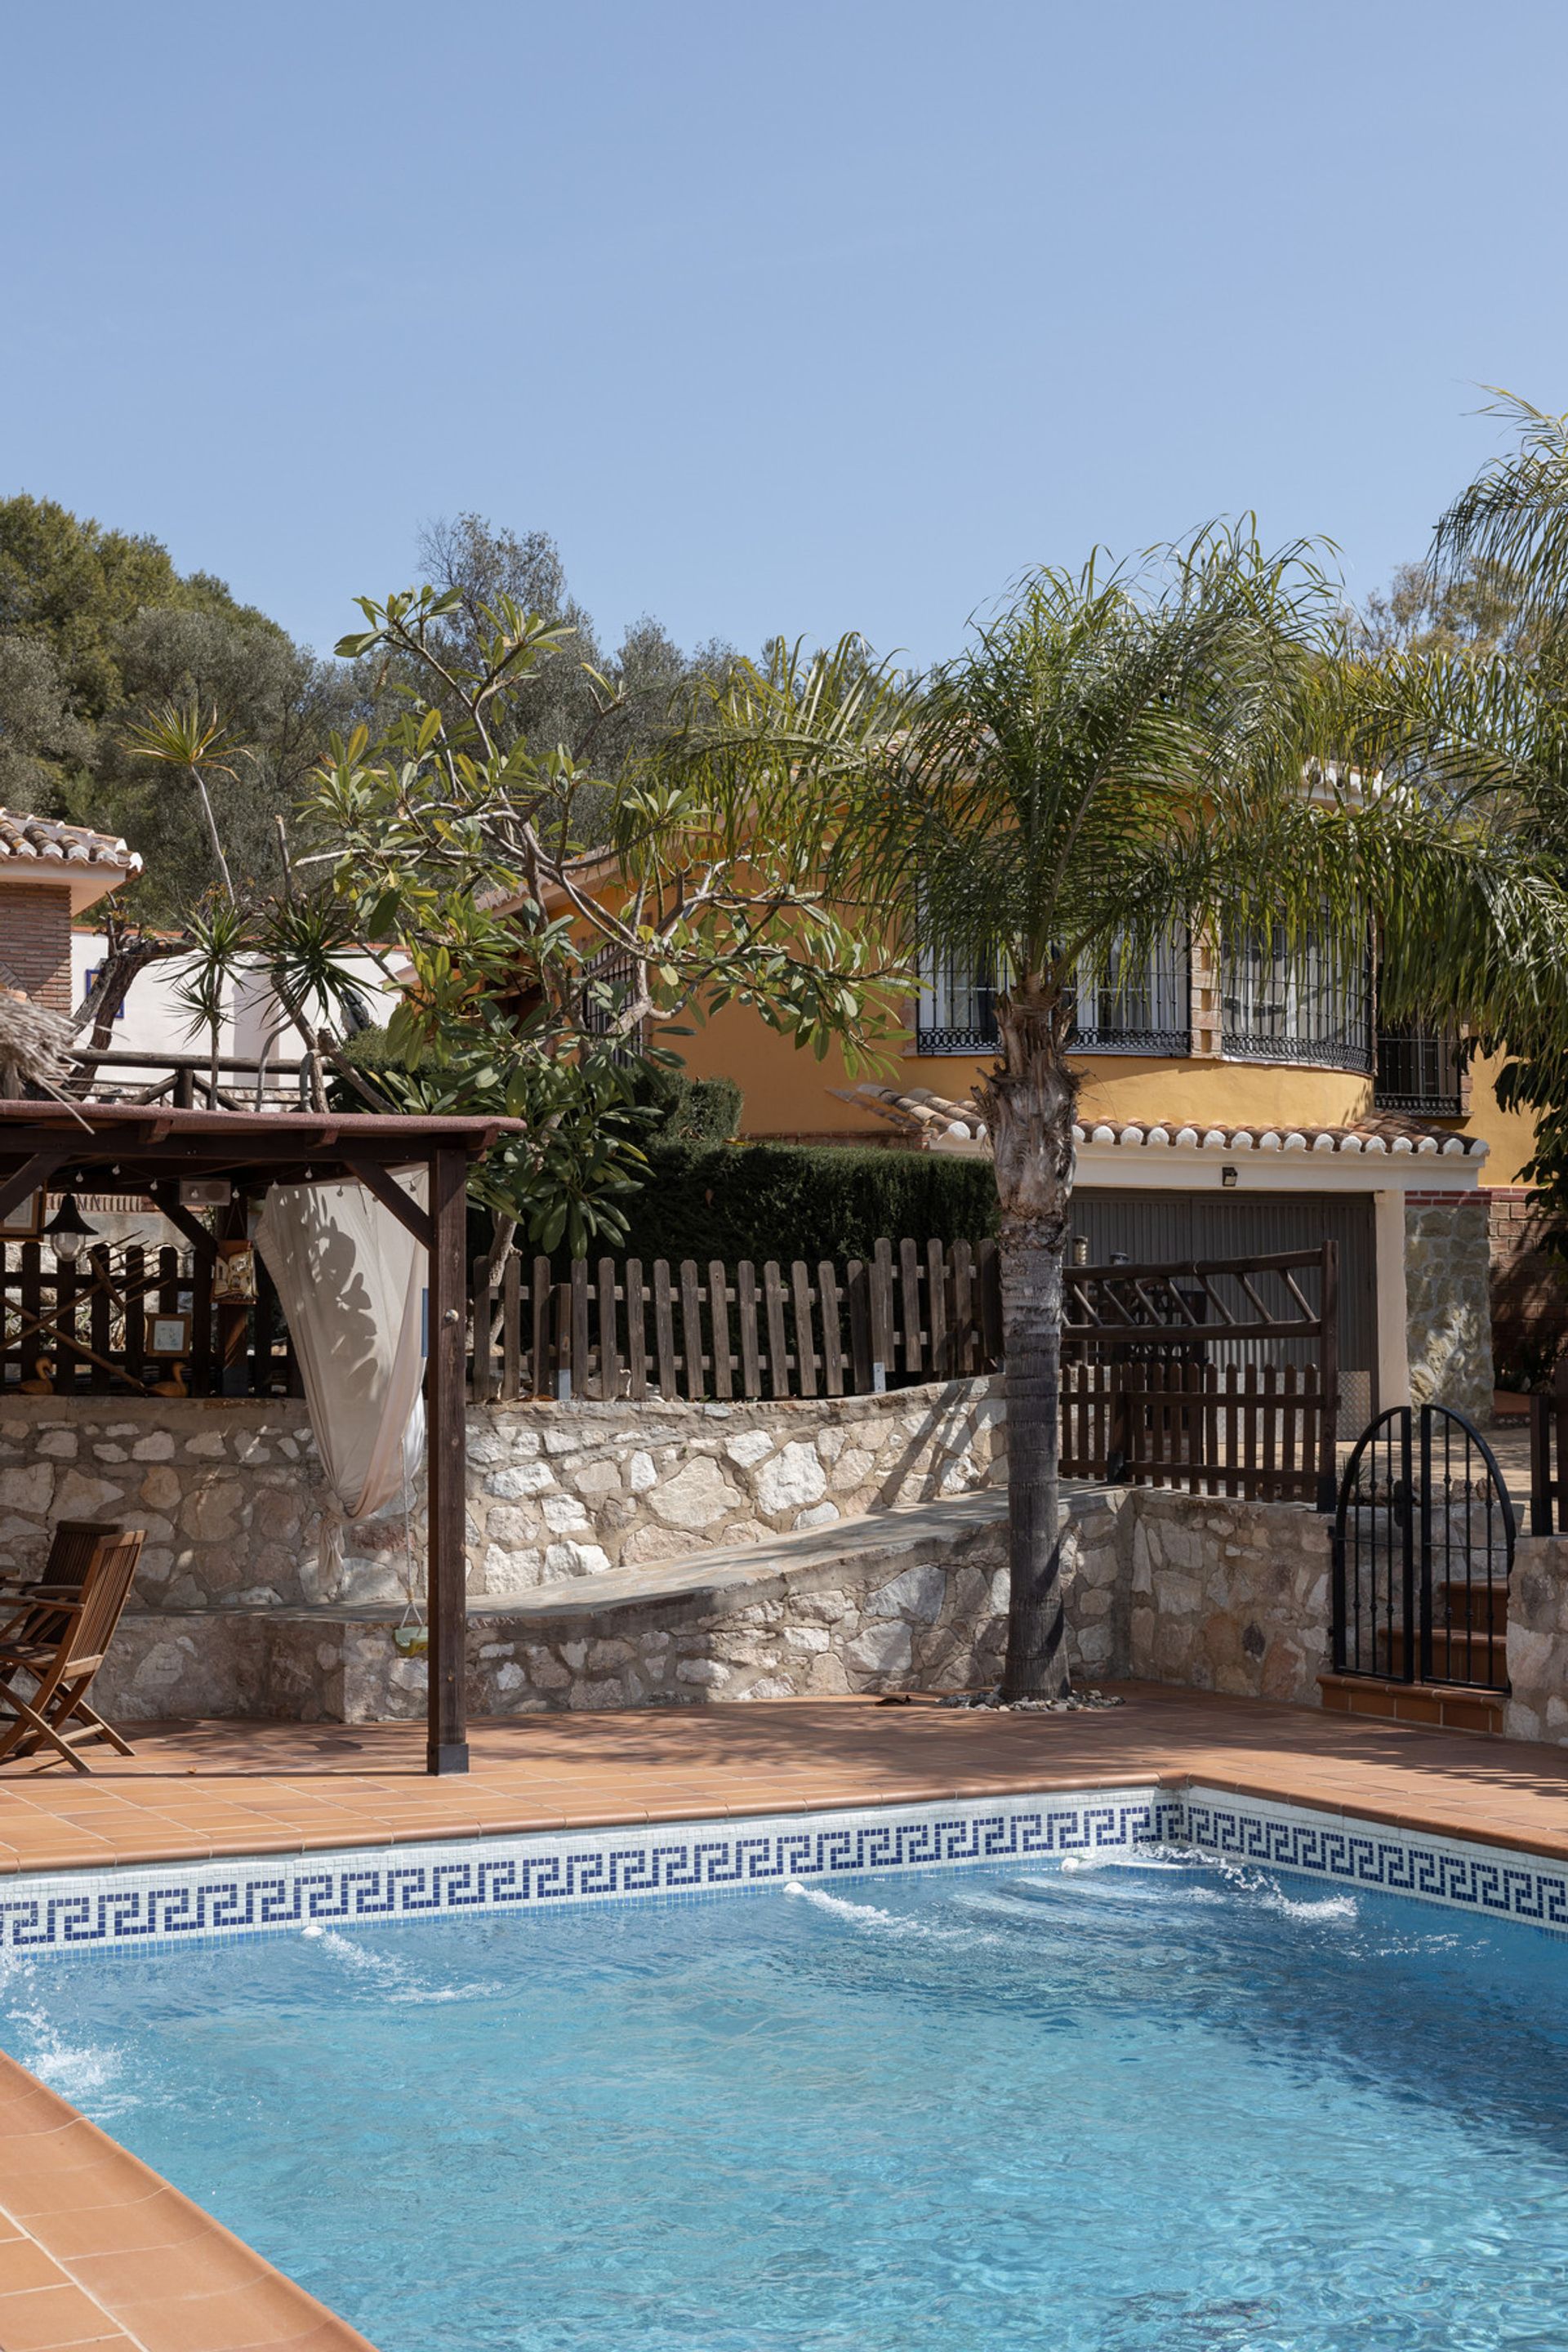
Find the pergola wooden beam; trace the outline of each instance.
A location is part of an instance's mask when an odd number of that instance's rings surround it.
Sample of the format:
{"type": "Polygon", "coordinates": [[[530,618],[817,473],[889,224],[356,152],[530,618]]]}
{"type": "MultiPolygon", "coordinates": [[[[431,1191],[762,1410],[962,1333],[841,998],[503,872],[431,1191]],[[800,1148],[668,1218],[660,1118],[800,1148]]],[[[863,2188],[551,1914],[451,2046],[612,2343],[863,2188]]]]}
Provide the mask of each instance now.
{"type": "Polygon", "coordinates": [[[467,1175],[501,1133],[521,1131],[519,1122],[454,1118],[195,1110],[83,1102],[69,1111],[46,1101],[0,1100],[0,1215],[39,1187],[92,1178],[114,1190],[153,1197],[193,1241],[201,1230],[179,1207],[175,1179],[226,1176],[239,1191],[313,1178],[357,1180],[391,1211],[427,1251],[428,1654],[427,1769],[432,1773],[464,1772],[469,1764],[466,1731],[466,1602],[465,1278],[467,1175]],[[394,1171],[424,1165],[428,1172],[430,1210],[422,1213],[394,1180],[394,1171]]]}

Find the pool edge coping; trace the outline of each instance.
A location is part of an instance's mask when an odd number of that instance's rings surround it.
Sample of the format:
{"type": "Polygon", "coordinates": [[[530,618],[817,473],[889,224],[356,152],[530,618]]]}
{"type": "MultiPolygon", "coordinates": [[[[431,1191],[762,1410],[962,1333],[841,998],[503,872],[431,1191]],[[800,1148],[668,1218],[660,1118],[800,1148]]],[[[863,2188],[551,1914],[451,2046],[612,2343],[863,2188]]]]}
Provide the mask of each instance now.
{"type": "MultiPolygon", "coordinates": [[[[0,2344],[12,2340],[8,2320],[59,2318],[62,2332],[49,2338],[30,2326],[26,2341],[41,2352],[50,2346],[152,2347],[160,2342],[156,2313],[206,2304],[209,2327],[199,2338],[204,2352],[374,2352],[370,2340],[13,2058],[0,2050],[0,2258],[24,2245],[35,2251],[45,2274],[0,2294],[0,2344]],[[79,2322],[83,2302],[102,2320],[89,2337],[79,2322]],[[192,2282],[182,2289],[172,2285],[171,2271],[192,2282]],[[95,2233],[93,2216],[106,2217],[95,2233]]],[[[181,2342],[195,2347],[197,2338],[182,2329],[181,2342]]]]}
{"type": "Polygon", "coordinates": [[[874,1790],[848,1802],[816,1796],[740,1801],[694,1809],[689,1802],[642,1808],[620,1805],[564,1814],[534,1809],[467,1826],[444,1822],[382,1830],[372,1827],[348,1840],[340,1834],[267,1834],[253,1841],[134,1844],[104,1855],[45,1862],[0,1860],[0,1890],[16,1882],[219,1862],[280,1861],[311,1855],[468,1843],[621,1829],[673,1828],[698,1822],[796,1817],[1004,1800],[1019,1796],[1068,1796],[1142,1786],[1182,1792],[1196,1786],[1268,1804],[1369,1823],[1453,1843],[1494,1846],[1568,1865],[1568,1828],[1560,1835],[1458,1822],[1451,1813],[1301,1792],[1269,1774],[1237,1775],[1183,1767],[1144,1771],[1089,1769],[1048,1784],[1034,1774],[1005,1786],[972,1783],[874,1790]]]}

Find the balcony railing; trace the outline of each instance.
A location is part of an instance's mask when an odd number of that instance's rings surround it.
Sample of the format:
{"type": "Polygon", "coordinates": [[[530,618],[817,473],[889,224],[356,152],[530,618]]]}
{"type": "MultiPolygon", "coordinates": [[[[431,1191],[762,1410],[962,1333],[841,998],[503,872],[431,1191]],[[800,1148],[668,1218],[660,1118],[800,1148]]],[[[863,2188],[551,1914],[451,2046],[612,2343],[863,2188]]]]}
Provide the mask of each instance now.
{"type": "Polygon", "coordinates": [[[310,1107],[310,1073],[307,1063],[269,1055],[265,1057],[221,1055],[215,1067],[209,1055],[159,1048],[103,1050],[73,1046],[69,1052],[79,1075],[68,1089],[79,1098],[93,1102],[148,1105],[164,1101],[173,1107],[242,1110],[300,1110],[310,1107]]]}
{"type": "Polygon", "coordinates": [[[1287,950],[1280,931],[1242,941],[1222,958],[1223,1051],[1232,1058],[1262,1062],[1312,1065],[1367,1073],[1373,1069],[1371,963],[1364,950],[1323,940],[1287,950]]]}
{"type": "Polygon", "coordinates": [[[1073,1042],[1080,1052],[1184,1055],[1190,1052],[1191,1006],[1191,958],[1189,939],[1185,929],[1161,940],[1150,958],[1132,960],[1115,949],[1105,969],[1097,975],[1080,971],[1073,1042]]]}
{"type": "MultiPolygon", "coordinates": [[[[1115,950],[1098,976],[1085,968],[1080,974],[1073,1043],[1079,1051],[1099,1054],[1140,1054],[1177,1056],[1190,1052],[1190,945],[1184,931],[1160,942],[1152,957],[1133,962],[1115,950]]],[[[994,980],[955,959],[924,958],[917,1022],[916,1048],[922,1055],[978,1055],[995,1049],[998,1039],[994,1008],[998,987],[994,980]]]]}
{"type": "Polygon", "coordinates": [[[1374,1098],[1375,1108],[1418,1117],[1458,1118],[1465,1115],[1465,1067],[1461,1043],[1455,1034],[1433,1032],[1413,1024],[1378,1032],[1374,1098]]]}

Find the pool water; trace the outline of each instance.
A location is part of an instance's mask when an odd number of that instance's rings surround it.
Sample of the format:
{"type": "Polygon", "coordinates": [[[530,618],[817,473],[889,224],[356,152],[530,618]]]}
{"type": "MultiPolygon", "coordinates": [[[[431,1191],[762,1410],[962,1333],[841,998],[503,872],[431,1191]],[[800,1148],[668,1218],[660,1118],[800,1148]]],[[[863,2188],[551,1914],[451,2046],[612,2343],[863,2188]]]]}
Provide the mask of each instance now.
{"type": "Polygon", "coordinates": [[[706,1902],[304,1934],[118,1959],[14,1963],[0,1987],[6,2047],[390,2352],[1419,2352],[1568,2345],[1568,1942],[1422,1906],[1170,1855],[1126,1864],[884,1877],[706,1902]]]}

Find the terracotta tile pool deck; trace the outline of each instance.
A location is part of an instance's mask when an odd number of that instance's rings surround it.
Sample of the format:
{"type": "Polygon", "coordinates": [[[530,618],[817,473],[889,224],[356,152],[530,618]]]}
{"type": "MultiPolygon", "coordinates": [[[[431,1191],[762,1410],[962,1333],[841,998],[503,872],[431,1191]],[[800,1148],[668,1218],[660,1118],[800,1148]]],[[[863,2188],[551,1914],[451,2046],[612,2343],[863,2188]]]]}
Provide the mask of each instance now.
{"type": "MultiPolygon", "coordinates": [[[[1568,1859],[1568,1750],[1143,1685],[1121,1685],[1122,1707],[1066,1716],[1005,1716],[854,1698],[523,1718],[472,1725],[470,1775],[439,1781],[424,1774],[424,1727],[204,1723],[139,1729],[133,1759],[107,1759],[88,1780],[43,1765],[0,1774],[0,1873],[29,1873],[230,1854],[273,1853],[628,1822],[751,1814],[1143,1782],[1195,1783],[1568,1859]]],[[[140,2352],[365,2352],[363,2338],[10,2061],[0,2056],[0,2346],[4,2352],[63,2352],[66,2347],[140,2347],[140,2352]]]]}
{"type": "Polygon", "coordinates": [[[616,1823],[751,1814],[1155,1780],[1210,1785],[1428,1830],[1568,1855],[1568,1751],[1305,1708],[1127,1683],[1123,1706],[1101,1712],[1016,1716],[945,1708],[930,1699],[887,1706],[870,1699],[791,1700],[736,1706],[531,1717],[472,1724],[470,1774],[435,1780],[425,1774],[423,1725],[314,1726],[211,1722],[137,1728],[135,1759],[105,1758],[87,1779],[48,1764],[0,1773],[0,1873],[47,1871],[232,1854],[286,1853],[616,1823]]]}

